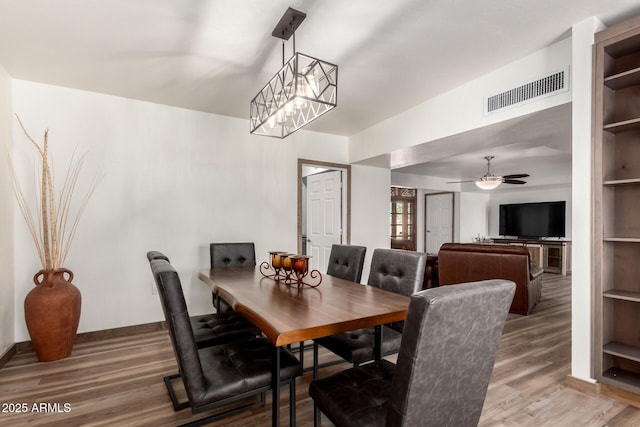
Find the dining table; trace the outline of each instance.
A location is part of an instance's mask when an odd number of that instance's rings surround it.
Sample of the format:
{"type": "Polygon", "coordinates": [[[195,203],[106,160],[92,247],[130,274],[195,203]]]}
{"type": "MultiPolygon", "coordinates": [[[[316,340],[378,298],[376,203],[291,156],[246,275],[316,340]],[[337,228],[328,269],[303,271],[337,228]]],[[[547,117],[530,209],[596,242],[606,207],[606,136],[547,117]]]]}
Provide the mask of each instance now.
{"type": "MultiPolygon", "coordinates": [[[[208,285],[212,291],[230,304],[235,311],[253,323],[274,344],[274,354],[272,370],[272,426],[280,426],[280,352],[284,346],[362,328],[375,327],[375,360],[381,359],[381,325],[405,319],[410,298],[372,286],[363,285],[325,274],[308,281],[315,285],[320,280],[318,287],[288,284],[283,280],[265,276],[260,266],[245,267],[206,269],[199,271],[198,278],[208,285]]],[[[295,408],[290,408],[290,425],[295,425],[295,408]]]]}

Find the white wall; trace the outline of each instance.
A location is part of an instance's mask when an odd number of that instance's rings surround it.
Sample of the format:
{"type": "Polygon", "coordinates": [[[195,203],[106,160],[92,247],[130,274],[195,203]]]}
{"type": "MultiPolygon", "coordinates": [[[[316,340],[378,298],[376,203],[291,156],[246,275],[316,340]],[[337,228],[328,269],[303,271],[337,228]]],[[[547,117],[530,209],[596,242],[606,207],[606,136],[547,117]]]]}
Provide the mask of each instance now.
{"type": "Polygon", "coordinates": [[[488,236],[489,194],[485,193],[462,192],[456,202],[458,203],[456,209],[460,214],[459,234],[456,241],[463,243],[471,243],[477,235],[484,236],[488,236]]]}
{"type": "Polygon", "coordinates": [[[352,220],[351,244],[365,246],[367,247],[361,282],[366,283],[368,279],[371,259],[374,248],[390,248],[390,169],[358,165],[352,165],[352,220]]]}
{"type": "Polygon", "coordinates": [[[416,145],[527,114],[572,101],[570,91],[488,115],[483,115],[483,97],[501,91],[509,89],[552,72],[560,71],[571,64],[571,39],[565,39],[459,87],[422,103],[417,106],[377,124],[349,138],[349,157],[351,162],[367,159],[390,153],[399,149],[416,145]]]}
{"type": "Polygon", "coordinates": [[[561,201],[566,201],[565,223],[566,233],[565,240],[572,240],[572,192],[570,186],[562,186],[564,187],[540,189],[517,189],[491,193],[489,204],[489,236],[494,237],[499,237],[499,204],[523,203],[536,202],[561,201]]]}
{"type": "Polygon", "coordinates": [[[452,192],[459,192],[462,186],[458,183],[448,183],[449,179],[427,176],[408,174],[395,172],[391,171],[391,181],[392,185],[426,189],[433,191],[452,192]]]}
{"type": "MultiPolygon", "coordinates": [[[[89,154],[82,181],[86,182],[99,166],[105,174],[83,217],[66,265],[75,273],[74,282],[82,292],[83,304],[79,332],[91,331],[156,321],[163,319],[157,295],[152,294],[153,281],[145,254],[150,248],[165,252],[180,273],[191,314],[211,311],[210,291],[197,278],[197,270],[209,265],[208,244],[213,241],[255,241],[258,261],[264,260],[269,249],[296,251],[296,203],[297,159],[302,158],[347,164],[347,139],[342,137],[301,130],[284,140],[249,135],[247,120],[232,118],[71,89],[13,80],[14,110],[20,115],[29,131],[39,140],[46,126],[50,129],[50,145],[59,176],[74,147],[89,154]]],[[[377,197],[378,181],[388,189],[388,172],[373,174],[368,170],[353,168],[354,195],[368,189],[371,199],[363,195],[353,201],[352,221],[354,241],[378,242],[377,234],[387,236],[387,204],[380,214],[369,203],[377,197]],[[385,219],[385,226],[378,231],[379,216],[385,219]]],[[[32,285],[31,278],[40,266],[25,226],[16,221],[15,240],[15,341],[28,340],[23,318],[22,302],[32,285]]],[[[15,141],[13,149],[25,180],[32,178],[32,149],[14,125],[15,141]]]]}
{"type": "Polygon", "coordinates": [[[13,213],[14,199],[9,180],[8,165],[8,153],[12,146],[12,128],[13,118],[11,102],[12,95],[11,78],[4,68],[0,65],[0,272],[3,272],[0,276],[0,357],[15,343],[14,334],[14,269],[13,264],[14,260],[13,213]]]}

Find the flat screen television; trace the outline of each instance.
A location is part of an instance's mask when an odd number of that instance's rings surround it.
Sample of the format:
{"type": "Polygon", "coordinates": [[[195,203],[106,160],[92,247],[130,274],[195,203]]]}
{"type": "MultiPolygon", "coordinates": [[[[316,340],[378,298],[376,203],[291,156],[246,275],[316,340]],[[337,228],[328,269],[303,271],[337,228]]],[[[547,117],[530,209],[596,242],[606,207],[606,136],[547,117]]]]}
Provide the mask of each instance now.
{"type": "Polygon", "coordinates": [[[553,202],[525,203],[517,204],[504,204],[499,206],[499,234],[503,236],[515,236],[523,238],[565,237],[565,217],[566,201],[555,201],[553,202]]]}

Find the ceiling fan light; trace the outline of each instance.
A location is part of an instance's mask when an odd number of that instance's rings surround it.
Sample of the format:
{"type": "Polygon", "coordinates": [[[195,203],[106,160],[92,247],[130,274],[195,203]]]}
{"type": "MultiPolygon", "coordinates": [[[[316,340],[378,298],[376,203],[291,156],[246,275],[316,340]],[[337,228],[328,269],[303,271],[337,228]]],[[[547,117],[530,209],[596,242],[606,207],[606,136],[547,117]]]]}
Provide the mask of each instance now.
{"type": "Polygon", "coordinates": [[[484,190],[491,190],[497,188],[502,182],[502,180],[498,178],[491,178],[487,177],[477,181],[475,181],[476,186],[484,190]]]}

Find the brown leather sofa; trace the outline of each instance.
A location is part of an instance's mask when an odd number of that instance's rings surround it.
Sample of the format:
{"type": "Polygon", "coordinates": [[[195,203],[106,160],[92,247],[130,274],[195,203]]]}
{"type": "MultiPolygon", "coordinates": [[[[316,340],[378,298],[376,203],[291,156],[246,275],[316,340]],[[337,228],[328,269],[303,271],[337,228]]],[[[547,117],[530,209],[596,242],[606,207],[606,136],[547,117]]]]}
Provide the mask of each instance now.
{"type": "Polygon", "coordinates": [[[439,282],[440,286],[492,279],[506,279],[516,282],[516,292],[509,312],[527,316],[540,299],[541,293],[543,269],[536,265],[531,265],[529,252],[525,247],[512,245],[445,243],[440,248],[438,258],[439,282]]]}

